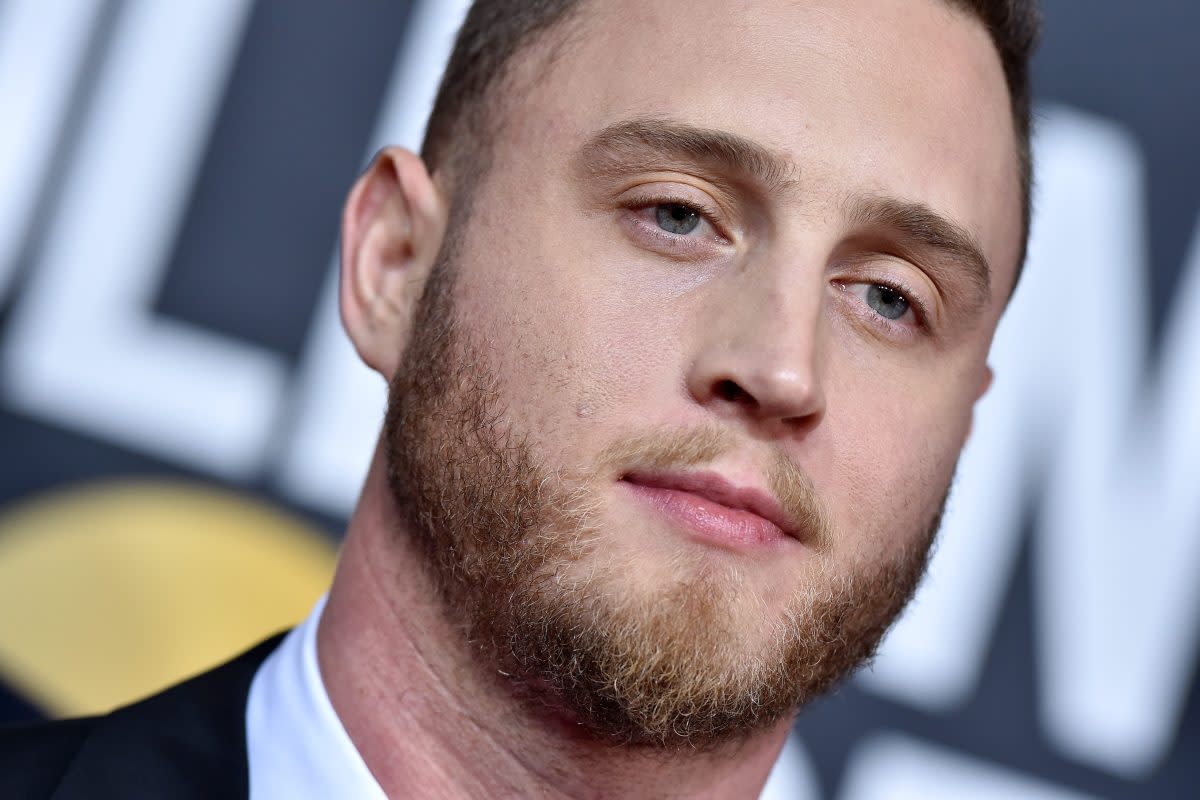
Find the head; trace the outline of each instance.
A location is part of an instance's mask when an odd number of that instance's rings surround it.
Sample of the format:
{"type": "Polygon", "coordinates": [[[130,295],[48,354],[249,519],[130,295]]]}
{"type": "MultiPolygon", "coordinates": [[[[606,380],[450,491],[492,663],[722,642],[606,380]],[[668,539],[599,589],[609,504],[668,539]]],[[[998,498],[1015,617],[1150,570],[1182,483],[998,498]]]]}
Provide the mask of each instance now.
{"type": "Polygon", "coordinates": [[[687,4],[484,2],[473,8],[448,69],[421,158],[387,150],[355,185],[344,219],[342,315],[361,356],[391,382],[384,442],[399,536],[411,538],[482,668],[509,676],[514,694],[565,713],[594,735],[655,748],[715,746],[776,725],[869,656],[919,580],[977,400],[988,385],[987,348],[1022,259],[1028,215],[1028,92],[1024,76],[1033,27],[1024,4],[959,0],[762,2],[737,9],[718,1],[687,4]]]}

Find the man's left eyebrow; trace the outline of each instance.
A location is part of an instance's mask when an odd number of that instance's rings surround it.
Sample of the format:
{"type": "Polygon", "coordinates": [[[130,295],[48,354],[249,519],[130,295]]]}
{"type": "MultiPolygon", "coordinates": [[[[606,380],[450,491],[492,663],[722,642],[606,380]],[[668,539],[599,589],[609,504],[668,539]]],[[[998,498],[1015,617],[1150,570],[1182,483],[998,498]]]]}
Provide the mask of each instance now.
{"type": "Polygon", "coordinates": [[[950,262],[963,271],[981,305],[987,303],[991,295],[991,268],[979,245],[969,231],[923,203],[887,197],[868,196],[854,199],[848,204],[847,218],[851,225],[859,229],[884,231],[897,238],[900,245],[932,251],[934,255],[950,262]]]}
{"type": "Polygon", "coordinates": [[[653,163],[654,158],[682,160],[714,169],[722,173],[748,177],[769,192],[782,192],[795,189],[797,168],[791,160],[754,141],[728,131],[705,128],[661,117],[640,117],[617,122],[604,128],[588,139],[578,151],[576,163],[585,173],[600,174],[620,168],[631,161],[653,163]]]}

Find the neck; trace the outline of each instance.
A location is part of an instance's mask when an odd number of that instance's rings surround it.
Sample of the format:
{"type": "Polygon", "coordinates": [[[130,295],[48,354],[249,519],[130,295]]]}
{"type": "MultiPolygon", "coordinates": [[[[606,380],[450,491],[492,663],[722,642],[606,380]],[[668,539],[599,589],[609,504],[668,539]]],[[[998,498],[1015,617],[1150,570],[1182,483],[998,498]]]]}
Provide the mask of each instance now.
{"type": "Polygon", "coordinates": [[[786,721],[769,731],[724,749],[662,753],[622,747],[585,735],[580,727],[536,715],[508,689],[505,679],[486,667],[442,611],[439,598],[414,546],[399,523],[378,452],[347,534],[336,575],[318,631],[318,660],[330,701],[364,761],[389,797],[568,797],[613,798],[634,796],[693,797],[758,797],[790,727],[786,721]]]}

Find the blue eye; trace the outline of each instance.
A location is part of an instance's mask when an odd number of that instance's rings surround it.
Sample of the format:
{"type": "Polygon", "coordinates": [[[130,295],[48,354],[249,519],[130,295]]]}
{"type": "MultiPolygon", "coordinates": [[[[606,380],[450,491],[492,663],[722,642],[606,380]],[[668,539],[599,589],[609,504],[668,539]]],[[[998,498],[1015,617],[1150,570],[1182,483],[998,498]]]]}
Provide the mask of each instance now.
{"type": "Polygon", "coordinates": [[[876,284],[868,287],[865,297],[865,301],[872,310],[889,320],[897,320],[903,317],[910,310],[910,303],[900,292],[890,287],[876,284]]]}
{"type": "Polygon", "coordinates": [[[655,217],[657,225],[663,230],[674,235],[686,235],[694,231],[699,225],[702,219],[700,213],[695,209],[681,203],[666,203],[655,206],[655,217]]]}

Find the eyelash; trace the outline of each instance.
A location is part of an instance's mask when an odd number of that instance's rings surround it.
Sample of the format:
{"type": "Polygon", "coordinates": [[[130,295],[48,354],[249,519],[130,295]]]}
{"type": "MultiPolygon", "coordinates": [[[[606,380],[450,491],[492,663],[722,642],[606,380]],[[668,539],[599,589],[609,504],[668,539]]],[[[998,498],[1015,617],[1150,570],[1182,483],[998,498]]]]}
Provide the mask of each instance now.
{"type": "MultiPolygon", "coordinates": [[[[731,241],[717,221],[718,213],[716,209],[697,202],[693,199],[670,194],[655,194],[638,197],[628,202],[624,207],[629,211],[636,213],[655,209],[661,206],[679,206],[694,212],[710,226],[722,244],[729,244],[731,241]]],[[[646,220],[638,218],[638,224],[651,235],[674,246],[695,241],[691,236],[671,233],[646,220]]],[[[701,246],[697,240],[694,246],[701,246]]]]}
{"type": "Polygon", "coordinates": [[[914,324],[906,325],[894,320],[890,320],[874,311],[855,298],[856,303],[863,308],[862,313],[869,315],[873,323],[902,336],[911,336],[918,330],[929,331],[930,312],[918,293],[903,282],[893,279],[866,278],[861,280],[841,280],[836,283],[844,291],[849,291],[849,287],[856,285],[880,286],[898,294],[908,303],[914,314],[914,324]]]}

